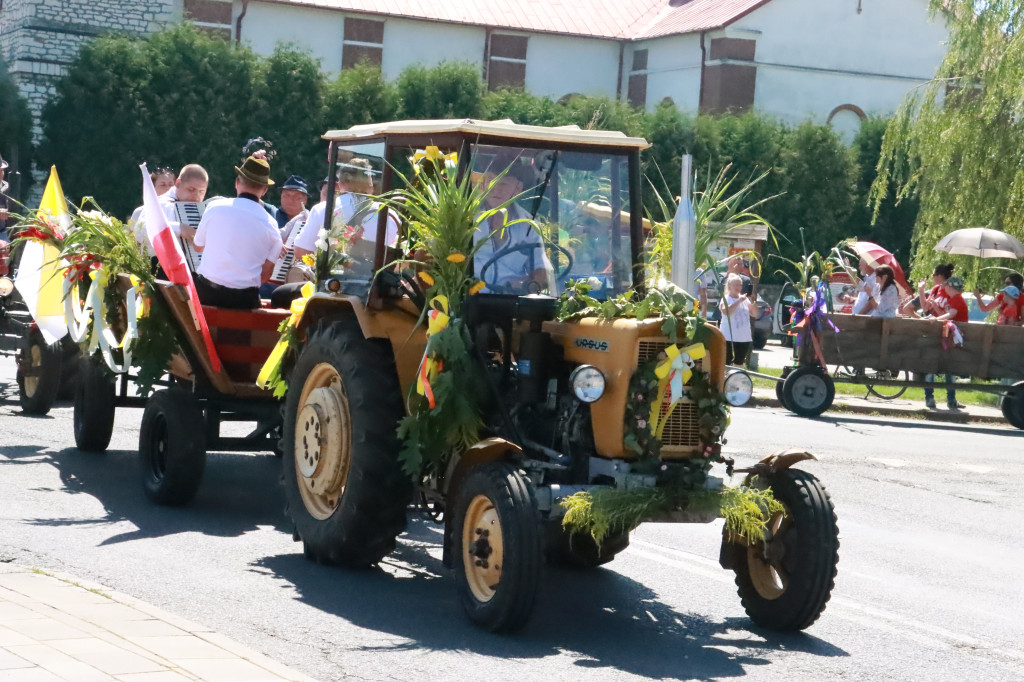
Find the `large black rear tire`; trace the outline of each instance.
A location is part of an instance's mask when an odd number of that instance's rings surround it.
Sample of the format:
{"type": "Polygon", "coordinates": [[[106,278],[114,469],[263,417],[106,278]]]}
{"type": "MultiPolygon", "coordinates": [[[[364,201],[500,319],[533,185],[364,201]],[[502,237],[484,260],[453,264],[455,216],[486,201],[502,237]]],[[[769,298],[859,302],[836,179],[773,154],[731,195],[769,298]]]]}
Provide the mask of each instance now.
{"type": "Polygon", "coordinates": [[[375,564],[394,549],[397,536],[406,528],[406,508],[414,492],[411,479],[401,469],[396,428],[405,411],[390,344],[365,337],[353,318],[334,318],[319,321],[309,334],[291,376],[285,403],[283,445],[283,480],[288,513],[304,546],[304,555],[318,562],[363,567],[375,564]]]}
{"type": "Polygon", "coordinates": [[[783,402],[787,408],[799,416],[808,417],[817,417],[830,408],[835,398],[835,388],[833,380],[823,368],[817,365],[798,366],[787,376],[782,385],[783,402]]]}
{"type": "Polygon", "coordinates": [[[46,415],[57,398],[62,372],[62,350],[59,342],[47,344],[41,332],[34,327],[27,330],[22,337],[18,358],[17,383],[19,391],[19,401],[23,411],[31,415],[46,415]]]}
{"type": "Polygon", "coordinates": [[[146,403],[139,435],[142,485],[147,497],[156,504],[170,506],[183,505],[192,500],[200,485],[205,465],[206,445],[205,441],[206,427],[201,405],[194,395],[180,387],[155,391],[146,403]]]}
{"type": "Polygon", "coordinates": [[[112,436],[115,413],[115,377],[96,357],[83,357],[79,361],[74,399],[73,419],[75,440],[77,449],[88,452],[104,452],[108,447],[112,436]]]}
{"type": "Polygon", "coordinates": [[[815,476],[800,470],[789,469],[758,478],[753,484],[758,487],[770,486],[776,499],[786,507],[786,515],[776,514],[767,524],[773,532],[773,539],[734,552],[736,582],[743,606],[750,618],[759,626],[779,631],[796,631],[805,629],[817,620],[829,600],[837,571],[839,540],[835,513],[829,494],[815,476]]]}
{"type": "Polygon", "coordinates": [[[1014,384],[1001,399],[1000,404],[1002,413],[1007,422],[1016,428],[1024,430],[1024,380],[1014,384]]]}
{"type": "Polygon", "coordinates": [[[474,624],[493,632],[513,632],[522,628],[532,614],[536,600],[543,560],[541,524],[530,482],[515,466],[507,462],[490,462],[473,468],[459,487],[452,529],[456,576],[459,598],[467,615],[474,624]]]}

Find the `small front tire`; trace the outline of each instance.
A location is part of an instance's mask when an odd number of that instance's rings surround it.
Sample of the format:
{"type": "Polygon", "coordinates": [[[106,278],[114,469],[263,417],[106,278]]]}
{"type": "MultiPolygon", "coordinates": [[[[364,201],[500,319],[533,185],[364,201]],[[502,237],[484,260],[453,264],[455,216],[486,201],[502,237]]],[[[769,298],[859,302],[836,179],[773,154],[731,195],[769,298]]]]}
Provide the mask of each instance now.
{"type": "Polygon", "coordinates": [[[179,388],[155,391],[146,403],[139,436],[142,483],[147,497],[156,504],[170,506],[183,505],[193,500],[201,481],[205,464],[205,421],[200,403],[191,393],[179,388]]]}
{"type": "Polygon", "coordinates": [[[536,600],[543,558],[540,520],[529,481],[515,466],[507,462],[491,462],[472,469],[459,487],[452,529],[457,587],[460,601],[469,619],[479,627],[494,632],[513,632],[521,629],[532,614],[536,600]]]}
{"type": "Polygon", "coordinates": [[[734,551],[736,582],[743,606],[750,618],[759,626],[778,631],[797,631],[805,629],[815,622],[827,606],[837,573],[839,538],[835,512],[829,494],[815,476],[801,470],[789,469],[760,477],[751,483],[757,487],[771,487],[775,497],[785,508],[785,514],[777,514],[768,521],[770,536],[768,540],[734,551]]]}
{"type": "Polygon", "coordinates": [[[1011,425],[1018,429],[1024,430],[1024,380],[1014,384],[1001,399],[1000,404],[1001,410],[1004,417],[1011,425]]]}

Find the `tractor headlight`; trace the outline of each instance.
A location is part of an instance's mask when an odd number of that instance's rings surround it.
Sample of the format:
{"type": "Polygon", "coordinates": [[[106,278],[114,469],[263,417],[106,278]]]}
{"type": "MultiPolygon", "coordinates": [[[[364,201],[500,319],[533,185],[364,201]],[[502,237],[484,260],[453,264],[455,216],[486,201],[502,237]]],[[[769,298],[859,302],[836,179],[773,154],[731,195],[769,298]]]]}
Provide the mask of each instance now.
{"type": "Polygon", "coordinates": [[[0,278],[0,297],[5,297],[9,295],[13,292],[14,288],[14,284],[12,280],[5,276],[0,278]]]}
{"type": "Polygon", "coordinates": [[[585,403],[593,403],[602,397],[605,391],[606,385],[605,377],[596,367],[589,365],[582,365],[574,369],[569,378],[575,397],[585,403]]]}
{"type": "Polygon", "coordinates": [[[748,374],[741,370],[733,370],[727,374],[724,383],[724,394],[727,402],[733,406],[741,406],[747,403],[752,396],[753,388],[752,380],[748,374]]]}

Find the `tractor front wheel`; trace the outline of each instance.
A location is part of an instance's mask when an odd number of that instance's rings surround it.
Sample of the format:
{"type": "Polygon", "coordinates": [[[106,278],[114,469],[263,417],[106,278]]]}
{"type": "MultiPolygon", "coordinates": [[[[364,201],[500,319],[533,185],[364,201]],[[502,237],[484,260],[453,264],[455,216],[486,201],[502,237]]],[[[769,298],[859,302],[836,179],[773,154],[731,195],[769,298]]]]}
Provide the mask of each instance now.
{"type": "Polygon", "coordinates": [[[825,608],[830,596],[837,570],[839,539],[835,513],[829,494],[815,476],[800,470],[789,469],[758,478],[751,484],[757,487],[770,487],[775,497],[785,507],[785,512],[775,514],[768,522],[765,540],[746,547],[730,546],[730,539],[725,537],[723,550],[731,549],[739,594],[745,611],[758,626],[774,630],[796,631],[805,629],[815,622],[825,608]]]}
{"type": "Polygon", "coordinates": [[[397,537],[406,527],[406,508],[414,490],[410,479],[401,469],[396,425],[404,413],[401,390],[389,345],[374,339],[366,339],[354,318],[321,320],[311,331],[297,360],[285,402],[283,445],[283,480],[288,513],[304,546],[304,555],[319,562],[359,567],[373,565],[394,549],[397,537]]]}
{"type": "Polygon", "coordinates": [[[470,620],[480,627],[493,632],[513,632],[523,628],[532,613],[536,599],[543,558],[541,525],[529,480],[513,465],[506,462],[492,462],[473,468],[459,487],[452,531],[459,598],[470,620]]]}

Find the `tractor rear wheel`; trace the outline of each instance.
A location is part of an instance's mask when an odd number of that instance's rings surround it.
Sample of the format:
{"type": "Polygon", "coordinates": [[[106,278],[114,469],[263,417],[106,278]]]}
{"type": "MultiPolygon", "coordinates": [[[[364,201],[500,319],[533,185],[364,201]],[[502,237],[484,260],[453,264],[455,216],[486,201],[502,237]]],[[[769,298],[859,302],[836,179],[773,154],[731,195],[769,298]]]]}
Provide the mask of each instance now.
{"type": "Polygon", "coordinates": [[[304,546],[304,555],[319,562],[359,567],[373,565],[394,549],[397,537],[406,527],[406,508],[414,492],[411,479],[401,468],[396,427],[404,412],[401,392],[390,346],[375,339],[366,339],[354,318],[334,318],[318,321],[296,361],[285,403],[283,445],[283,480],[288,513],[304,546]]]}
{"type": "Polygon", "coordinates": [[[48,413],[57,397],[60,385],[62,369],[62,353],[60,342],[47,344],[42,334],[38,329],[32,328],[26,332],[22,339],[18,360],[17,381],[19,392],[19,401],[23,411],[31,415],[44,415],[48,413]]]}
{"type": "Polygon", "coordinates": [[[460,600],[470,620],[480,627],[493,632],[513,632],[522,628],[531,616],[536,600],[543,559],[541,524],[529,481],[515,466],[507,462],[493,462],[480,465],[471,470],[459,487],[452,528],[457,586],[460,600]]]}
{"type": "Polygon", "coordinates": [[[144,409],[139,438],[139,449],[143,489],[150,500],[159,505],[173,506],[186,504],[195,496],[201,481],[205,465],[206,443],[206,425],[201,405],[194,395],[182,388],[156,390],[149,398],[144,409]]]}
{"type": "Polygon", "coordinates": [[[767,539],[733,552],[736,582],[743,606],[750,618],[761,627],[783,631],[803,630],[813,624],[824,610],[829,599],[837,571],[839,540],[835,513],[829,494],[815,476],[800,470],[791,469],[760,477],[752,483],[757,487],[771,487],[775,498],[785,507],[785,513],[774,515],[768,522],[767,539]]]}
{"type": "Polygon", "coordinates": [[[113,430],[115,414],[115,377],[100,361],[93,357],[83,356],[79,360],[79,366],[75,388],[73,415],[73,425],[76,447],[80,450],[88,452],[104,452],[108,448],[113,430]]]}

